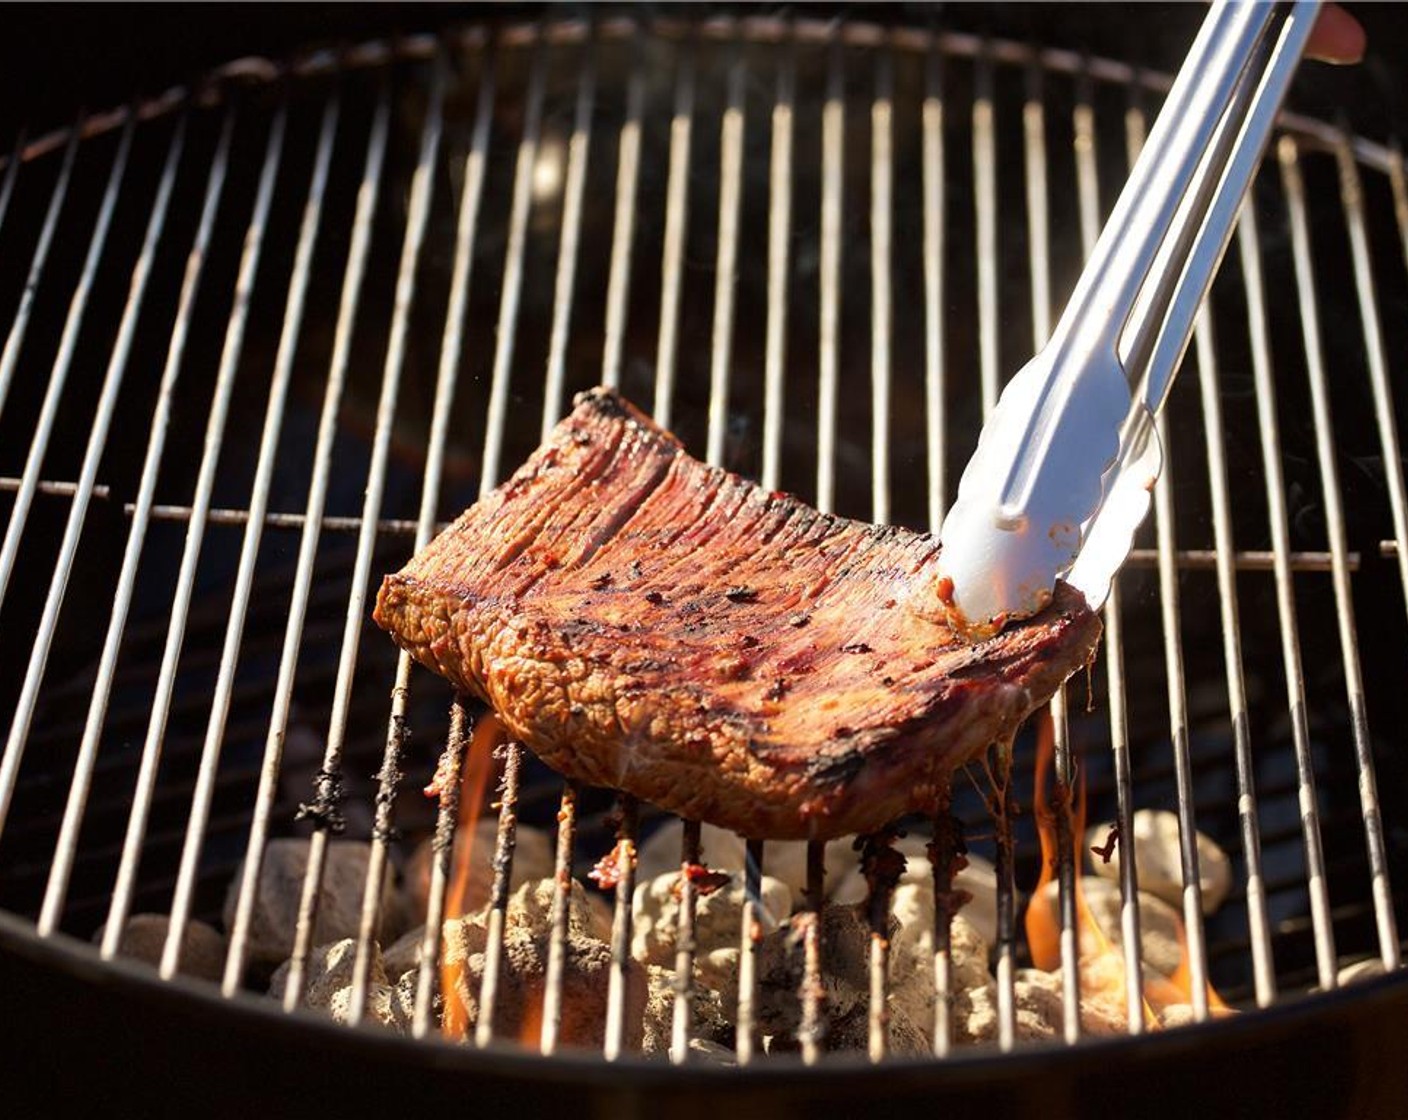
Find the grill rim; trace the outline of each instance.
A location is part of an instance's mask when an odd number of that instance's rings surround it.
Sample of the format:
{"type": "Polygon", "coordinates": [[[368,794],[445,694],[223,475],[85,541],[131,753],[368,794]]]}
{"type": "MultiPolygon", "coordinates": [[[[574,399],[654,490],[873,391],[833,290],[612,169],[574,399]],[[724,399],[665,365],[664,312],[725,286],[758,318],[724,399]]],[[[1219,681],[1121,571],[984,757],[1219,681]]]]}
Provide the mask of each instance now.
{"type": "MultiPolygon", "coordinates": [[[[422,1060],[409,1063],[430,1070],[518,1075],[525,1081],[572,1073],[574,1086],[619,1087],[619,1073],[630,1072],[634,1088],[679,1092],[693,1084],[719,1084],[745,1078],[754,1086],[825,1088],[837,1082],[860,1088],[883,1084],[890,1090],[895,1075],[912,1075],[924,1086],[979,1077],[987,1087],[1010,1086],[1027,1078],[1049,1080],[1055,1065],[1068,1062],[1097,1069],[1105,1058],[1122,1061],[1126,1075],[1135,1061],[1163,1064],[1182,1051],[1195,1058],[1221,1045],[1225,1055],[1243,1041],[1250,1053],[1264,1051],[1270,1034],[1319,1033],[1340,1012],[1373,1029],[1384,1021],[1401,1022],[1408,1038],[1408,972],[1398,971],[1302,999],[1282,1000],[1253,1014],[1214,1018],[1174,1030],[1084,1038],[1076,1047],[1055,1039],[1002,1052],[993,1047],[956,1047],[943,1062],[928,1056],[891,1056],[877,1065],[860,1051],[830,1053],[826,1061],[807,1066],[800,1056],[779,1055],[764,1063],[730,1066],[698,1062],[676,1065],[662,1055],[650,1059],[631,1051],[608,1063],[593,1049],[567,1049],[547,1056],[500,1038],[483,1047],[457,1045],[432,1034],[426,1038],[403,1037],[390,1032],[350,1030],[303,1006],[286,1013],[277,1002],[243,990],[231,996],[221,996],[218,984],[179,975],[163,981],[153,968],[121,958],[102,960],[96,947],[61,932],[44,939],[32,935],[25,920],[0,910],[0,969],[8,958],[59,971],[126,999],[150,999],[176,1005],[178,1010],[217,1008],[243,1022],[255,1024],[274,1050],[287,1046],[287,1040],[314,1041],[321,1048],[347,1047],[352,1054],[382,1057],[395,1053],[422,1060]]],[[[1365,1072],[1349,1063],[1324,1063],[1325,1076],[1365,1072]]],[[[43,1032],[26,1031],[22,1037],[48,1041],[43,1032]]],[[[1391,1040],[1385,1040],[1382,1053],[1392,1053],[1391,1040]]]]}
{"type": "MultiPolygon", "coordinates": [[[[80,121],[44,132],[32,139],[21,129],[10,152],[0,156],[0,172],[8,172],[17,155],[22,166],[64,147],[76,130],[81,144],[121,128],[135,113],[138,125],[174,113],[189,105],[207,107],[225,102],[227,85],[273,85],[280,81],[331,75],[403,61],[430,61],[442,50],[483,50],[493,44],[521,48],[541,39],[543,46],[584,45],[593,34],[600,42],[626,41],[644,32],[685,44],[693,37],[716,42],[733,40],[774,45],[839,43],[842,47],[890,48],[922,55],[932,50],[943,58],[982,59],[1016,68],[1031,68],[1162,95],[1172,86],[1172,74],[1107,57],[960,31],[850,19],[840,23],[810,17],[720,16],[701,20],[664,16],[647,19],[617,16],[600,19],[546,18],[456,24],[439,31],[369,39],[340,48],[295,52],[277,59],[251,54],[216,67],[197,83],[177,84],[156,95],[83,116],[80,121]]],[[[1393,173],[1404,156],[1396,141],[1381,142],[1308,114],[1283,110],[1277,117],[1276,130],[1298,134],[1330,152],[1346,137],[1357,162],[1387,175],[1393,173]]]]}

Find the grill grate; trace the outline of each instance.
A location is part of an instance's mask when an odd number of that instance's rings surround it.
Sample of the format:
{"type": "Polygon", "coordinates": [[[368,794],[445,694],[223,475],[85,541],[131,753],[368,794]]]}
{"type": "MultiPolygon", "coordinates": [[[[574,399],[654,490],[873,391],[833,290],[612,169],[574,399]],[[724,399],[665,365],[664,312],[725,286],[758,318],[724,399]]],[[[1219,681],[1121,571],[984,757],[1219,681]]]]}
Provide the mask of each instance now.
{"type": "MultiPolygon", "coordinates": [[[[368,587],[533,447],[575,391],[599,380],[645,403],[709,459],[845,514],[938,528],[959,465],[1009,371],[1044,338],[1165,81],[1115,62],[947,32],[750,17],[744,20],[540,22],[319,54],[285,67],[237,63],[217,80],[17,145],[0,182],[0,292],[11,323],[0,363],[0,494],[11,495],[0,565],[4,633],[36,636],[0,649],[0,701],[13,713],[0,766],[0,906],[35,916],[39,937],[106,926],[99,953],[114,956],[125,917],[145,906],[173,915],[160,974],[176,975],[185,924],[218,909],[220,890],[244,857],[221,992],[234,997],[244,980],[259,864],[269,839],[310,821],[312,838],[285,1007],[302,1001],[330,838],[345,828],[371,839],[348,1017],[366,1017],[384,879],[400,859],[400,832],[433,829],[437,840],[412,1032],[430,1035],[458,791],[430,819],[401,786],[431,761],[410,726],[444,728],[447,773],[463,766],[472,716],[379,639],[365,643],[368,587]],[[298,813],[287,757],[292,742],[318,771],[310,803],[298,813]]],[[[1195,336],[1198,391],[1180,392],[1160,427],[1168,457],[1145,533],[1110,601],[1093,711],[1061,693],[1052,701],[1056,776],[1069,786],[1084,768],[1093,805],[1130,832],[1136,806],[1178,809],[1194,1018],[1209,1018],[1205,980],[1256,1007],[1311,986],[1332,989],[1346,954],[1401,964],[1394,893],[1408,841],[1381,820],[1375,764],[1401,775],[1408,751],[1370,729],[1401,725],[1403,632],[1377,604],[1408,591],[1408,524],[1388,354],[1399,352],[1408,244],[1408,195],[1400,153],[1318,122],[1290,116],[1195,336]],[[1195,826],[1238,852],[1239,888],[1222,914],[1203,917],[1195,826]],[[1321,278],[1338,260],[1352,286],[1321,278]]],[[[556,783],[514,743],[502,751],[500,816],[477,1046],[491,1042],[517,821],[556,815],[556,869],[541,1051],[560,1046],[571,873],[614,844],[634,846],[660,819],[649,807],[556,783]]],[[[984,799],[960,781],[935,821],[935,912],[943,914],[961,831],[997,858],[999,1048],[1016,1046],[1017,890],[1038,859],[1023,817],[1031,780],[1018,772],[1000,794],[1019,831],[987,830],[984,799]]],[[[801,1060],[821,1060],[823,844],[811,844],[802,913],[801,1060]]],[[[748,844],[735,1060],[759,1056],[756,919],[769,850],[748,844]]],[[[633,873],[615,887],[604,1055],[625,1056],[633,873]]],[[[1065,820],[1059,867],[1064,1039],[1081,1038],[1073,837],[1065,820]]],[[[886,1057],[887,897],[871,898],[869,1054],[886,1057]]],[[[950,1058],[953,1036],[949,930],[937,923],[933,1052],[950,1058]]],[[[675,975],[692,977],[696,889],[683,880],[675,975]]],[[[670,1058],[690,1058],[693,985],[678,983],[670,1058]]],[[[1130,860],[1121,866],[1123,944],[1139,944],[1138,888],[1130,860]]],[[[1127,1029],[1144,1030],[1138,955],[1129,954],[1127,1029]]],[[[701,862],[699,825],[685,822],[681,862],[701,862]]]]}

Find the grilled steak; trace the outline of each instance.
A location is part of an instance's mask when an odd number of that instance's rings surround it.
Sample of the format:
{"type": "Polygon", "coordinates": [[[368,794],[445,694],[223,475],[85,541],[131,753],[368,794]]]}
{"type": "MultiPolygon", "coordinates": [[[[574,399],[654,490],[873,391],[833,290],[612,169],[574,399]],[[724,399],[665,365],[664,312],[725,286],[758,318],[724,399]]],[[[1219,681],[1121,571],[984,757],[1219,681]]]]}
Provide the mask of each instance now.
{"type": "Polygon", "coordinates": [[[932,808],[937,787],[953,769],[1016,731],[1022,720],[1093,654],[1101,626],[1078,592],[1061,584],[1045,612],[984,641],[969,643],[948,629],[936,587],[939,544],[928,535],[830,516],[689,457],[676,439],[611,392],[598,389],[578,396],[574,410],[509,481],[467,511],[381,587],[374,617],[417,660],[492,706],[509,730],[557,771],[587,784],[616,787],[685,817],[712,822],[754,838],[822,838],[874,830],[906,812],[932,808]]]}

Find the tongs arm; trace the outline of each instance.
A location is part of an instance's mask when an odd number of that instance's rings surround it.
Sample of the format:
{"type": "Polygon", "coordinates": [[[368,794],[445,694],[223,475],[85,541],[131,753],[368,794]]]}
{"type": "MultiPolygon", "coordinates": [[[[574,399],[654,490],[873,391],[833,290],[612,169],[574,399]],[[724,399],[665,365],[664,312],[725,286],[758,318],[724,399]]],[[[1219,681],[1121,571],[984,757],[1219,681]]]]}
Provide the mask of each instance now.
{"type": "Polygon", "coordinates": [[[1278,37],[1263,40],[1224,120],[1197,181],[1154,265],[1155,276],[1177,275],[1177,283],[1169,295],[1143,293],[1120,348],[1126,370],[1140,381],[1122,432],[1120,455],[1107,480],[1101,508],[1084,533],[1081,551],[1067,578],[1095,608],[1104,602],[1114,577],[1126,559],[1150,503],[1150,491],[1162,469],[1162,455],[1152,421],[1165,403],[1190,341],[1196,319],[1228,245],[1246,195],[1255,176],[1287,88],[1315,24],[1319,4],[1313,0],[1297,0],[1290,8],[1278,37]],[[1173,265],[1186,260],[1180,271],[1173,265]]]}
{"type": "Polygon", "coordinates": [[[1278,6],[1285,10],[1279,35],[1263,37],[1234,93],[1197,177],[1151,270],[1160,283],[1142,293],[1120,348],[1127,371],[1144,377],[1143,401],[1151,413],[1161,408],[1191,337],[1194,321],[1229,243],[1239,213],[1260,164],[1278,112],[1316,22],[1320,0],[1299,0],[1278,6]]]}
{"type": "Polygon", "coordinates": [[[1157,409],[1186,346],[1194,315],[1221,255],[1315,13],[1315,0],[1286,5],[1219,0],[1210,11],[1141,155],[1048,344],[1010,383],[984,430],[944,527],[943,567],[954,591],[949,614],[976,628],[1031,614],[1047,602],[1054,580],[1069,570],[1114,481],[1106,475],[1121,456],[1121,436],[1130,434],[1130,380],[1148,374],[1137,403],[1157,409]]]}

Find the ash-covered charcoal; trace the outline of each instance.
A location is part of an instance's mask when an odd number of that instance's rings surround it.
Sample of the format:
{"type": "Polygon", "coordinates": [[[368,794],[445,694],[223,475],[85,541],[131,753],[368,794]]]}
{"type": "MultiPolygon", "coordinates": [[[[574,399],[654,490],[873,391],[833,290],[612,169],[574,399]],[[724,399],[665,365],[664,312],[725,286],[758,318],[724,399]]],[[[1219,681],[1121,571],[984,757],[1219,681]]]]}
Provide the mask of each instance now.
{"type": "MultiPolygon", "coordinates": [[[[267,845],[260,869],[257,895],[247,942],[248,960],[253,968],[277,966],[291,956],[308,854],[308,840],[301,838],[275,839],[267,845]]],[[[328,845],[317,921],[313,939],[314,945],[324,945],[357,935],[371,845],[362,841],[332,840],[328,845]]],[[[385,940],[395,939],[412,924],[408,904],[389,873],[383,886],[380,935],[385,940]]],[[[226,896],[223,919],[227,929],[233,926],[243,867],[235,872],[226,896]]]]}
{"type": "Polygon", "coordinates": [[[384,950],[383,959],[388,976],[398,977],[409,971],[418,969],[421,957],[421,950],[426,926],[422,925],[409,930],[384,950]]]}
{"type": "MultiPolygon", "coordinates": [[[[494,1020],[496,1036],[524,1040],[540,1016],[544,993],[554,880],[541,879],[522,885],[509,900],[505,916],[502,968],[494,1020]]],[[[563,1046],[600,1047],[603,1041],[611,956],[609,912],[587,894],[581,884],[573,879],[568,897],[568,930],[563,1003],[564,1015],[559,1038],[563,1046]]],[[[487,936],[488,910],[484,909],[444,923],[442,961],[455,989],[453,995],[465,1006],[469,1031],[477,1024],[487,936]]],[[[637,1045],[646,1001],[646,982],[642,971],[634,968],[628,973],[626,1025],[628,1045],[637,1045]]]]}
{"type": "MultiPolygon", "coordinates": [[[[1018,972],[1014,985],[1016,1013],[1016,1037],[1020,1040],[1052,1040],[1061,1038],[1063,1030],[1063,998],[1061,973],[1027,969],[1018,972]]],[[[990,984],[964,993],[965,1013],[955,1015],[964,1042],[992,1042],[998,1038],[998,1018],[996,984],[990,984]]],[[[1118,999],[1082,999],[1079,1024],[1084,1035],[1094,1037],[1119,1035],[1126,1032],[1127,1026],[1122,997],[1118,999]]]]}
{"type": "MultiPolygon", "coordinates": [[[[302,1005],[311,1010],[324,1012],[337,1022],[350,1022],[351,989],[356,952],[356,940],[348,938],[316,947],[310,955],[302,1005]]],[[[393,990],[388,979],[379,947],[373,942],[368,978],[368,990],[364,1022],[393,1029],[401,1029],[394,1008],[393,990]]],[[[284,998],[290,966],[287,961],[275,971],[268,994],[279,1001],[284,998]]]]}
{"type": "MultiPolygon", "coordinates": [[[[462,913],[473,911],[489,901],[494,872],[492,862],[496,844],[498,823],[496,816],[486,816],[477,821],[472,833],[462,830],[457,831],[453,867],[460,867],[468,860],[468,875],[462,913]]],[[[516,889],[528,882],[552,876],[554,866],[553,842],[549,832],[520,823],[517,827],[510,890],[516,889]]],[[[416,921],[424,921],[434,856],[433,843],[428,839],[417,845],[406,865],[406,887],[416,921]]],[[[461,916],[446,912],[445,918],[461,916]]]]}
{"type": "MultiPolygon", "coordinates": [[[[510,898],[506,913],[506,926],[521,927],[536,935],[540,932],[546,933],[550,927],[552,902],[555,889],[554,879],[543,878],[522,885],[510,898]]],[[[611,938],[612,916],[610,909],[599,896],[590,892],[578,881],[573,879],[569,890],[568,925],[570,932],[609,943],[611,938]]]]}
{"type": "MultiPolygon", "coordinates": [[[[828,1035],[858,1009],[863,1017],[868,1006],[869,986],[868,961],[871,932],[864,907],[827,905],[820,912],[821,973],[824,994],[823,1003],[828,1035]]],[[[789,923],[763,938],[757,956],[758,993],[756,1014],[759,1033],[779,1039],[779,1050],[795,1038],[801,1023],[800,987],[803,977],[803,949],[796,923],[789,923]]],[[[726,1009],[737,1005],[736,973],[720,992],[726,1009]]],[[[892,934],[898,927],[892,922],[889,930],[892,934]]]]}
{"type": "MultiPolygon", "coordinates": [[[[679,871],[683,830],[682,821],[672,818],[653,831],[638,847],[637,881],[644,882],[663,874],[679,871]]],[[[803,897],[807,887],[807,843],[803,841],[768,841],[765,847],[764,868],[766,875],[785,884],[794,899],[803,897]]],[[[746,840],[736,833],[706,823],[701,826],[701,845],[705,863],[711,868],[733,872],[744,872],[747,862],[746,840]]],[[[849,871],[859,866],[850,838],[832,840],[826,844],[827,888],[845,881],[849,871]]]]}
{"type": "MultiPolygon", "coordinates": [[[[966,855],[966,864],[954,877],[954,889],[967,897],[959,911],[989,944],[996,940],[996,875],[992,864],[978,856],[966,855]]],[[[900,886],[912,884],[927,891],[932,908],[932,868],[927,851],[928,838],[918,835],[907,835],[896,840],[892,847],[906,857],[906,867],[899,880],[900,886]]],[[[828,895],[828,900],[841,904],[852,904],[864,901],[868,894],[868,886],[862,869],[854,867],[837,881],[828,895]]]]}
{"type": "MultiPolygon", "coordinates": [[[[936,992],[934,973],[934,899],[931,879],[916,881],[902,881],[893,894],[891,912],[897,927],[890,937],[889,982],[891,1020],[900,1014],[923,1039],[926,1054],[932,1044],[936,992]]],[[[990,942],[968,919],[966,911],[955,915],[950,926],[950,961],[956,1042],[975,1041],[963,1031],[970,1010],[968,994],[977,989],[985,990],[994,983],[990,971],[990,942]]]]}
{"type": "Polygon", "coordinates": [[[1385,975],[1385,969],[1381,958],[1376,957],[1355,962],[1341,967],[1337,973],[1337,985],[1341,986],[1365,981],[1385,975]]]}
{"type": "MultiPolygon", "coordinates": [[[[717,991],[698,981],[693,989],[692,1012],[693,1034],[692,1051],[696,1049],[695,1043],[702,1044],[702,1055],[724,1064],[734,1064],[735,1030],[717,991]]],[[[648,992],[644,1011],[641,1050],[645,1055],[668,1054],[671,1043],[674,1005],[676,997],[673,970],[652,965],[646,965],[648,992]]]]}
{"type": "MultiPolygon", "coordinates": [[[[1096,1037],[1123,1034],[1127,1032],[1127,1007],[1122,986],[1101,987],[1091,981],[1099,978],[1088,971],[1084,962],[1081,967],[1082,974],[1080,1009],[1080,1023],[1083,1034],[1096,1037]]],[[[1037,969],[1018,970],[1017,981],[1033,990],[1033,1003],[1039,1000],[1046,1009],[1055,1008],[1053,1021],[1059,1034],[1062,1022],[1064,991],[1062,970],[1058,968],[1050,972],[1037,969]]]]}
{"type": "MultiPolygon", "coordinates": [[[[505,928],[494,1024],[496,1036],[534,1044],[544,998],[549,940],[547,924],[543,921],[540,933],[519,922],[505,928]]],[[[604,1042],[611,957],[611,947],[574,925],[567,936],[563,986],[563,1016],[558,1039],[562,1046],[599,1049],[604,1042]]],[[[443,960],[454,989],[444,997],[459,999],[466,1011],[467,1036],[478,1021],[480,992],[484,970],[486,937],[481,914],[446,922],[443,960]]],[[[627,972],[625,1025],[627,1048],[639,1047],[647,998],[647,981],[643,970],[633,965],[627,972]]]]}
{"type": "MultiPolygon", "coordinates": [[[[1143,890],[1139,891],[1140,957],[1143,964],[1164,977],[1172,976],[1178,968],[1183,957],[1183,923],[1180,913],[1161,898],[1143,890]]],[[[1111,945],[1122,952],[1123,936],[1121,917],[1121,895],[1119,885],[1108,880],[1085,877],[1081,880],[1081,889],[1090,913],[1111,945]]],[[[1032,900],[1031,905],[1047,905],[1054,915],[1058,914],[1059,886],[1053,880],[1032,900]]]]}
{"type": "Polygon", "coordinates": [[[561,774],[584,784],[617,788],[680,815],[768,839],[823,839],[872,831],[909,812],[930,809],[955,768],[1010,734],[1093,654],[1101,625],[1078,591],[1060,582],[1044,611],[978,643],[952,630],[937,595],[939,543],[928,535],[837,518],[688,457],[677,440],[608,389],[580,394],[572,412],[514,476],[459,518],[381,586],[373,618],[414,658],[493,707],[510,732],[561,774]],[[640,561],[643,578],[600,585],[603,572],[617,573],[640,561]],[[844,651],[860,632],[868,653],[844,651]],[[783,699],[769,699],[779,679],[788,682],[783,699]]]}
{"type": "MultiPolygon", "coordinates": [[[[186,924],[182,939],[182,950],[178,970],[180,974],[217,982],[222,978],[227,950],[226,938],[218,931],[200,920],[190,919],[186,924]]],[[[120,936],[117,951],[119,956],[158,966],[161,960],[170,927],[170,916],[163,914],[134,914],[127,919],[120,936]]],[[[92,937],[94,944],[100,944],[107,932],[104,924],[92,937]]]]}
{"type": "MultiPolygon", "coordinates": [[[[1197,1022],[1193,1007],[1189,1004],[1180,1003],[1167,1005],[1158,1011],[1157,1020],[1159,1029],[1164,1030],[1193,1025],[1197,1022]]],[[[1209,1011],[1209,1018],[1215,1019],[1238,1015],[1236,1009],[1225,1007],[1211,1007],[1209,1011]]]]}
{"type": "MultiPolygon", "coordinates": [[[[933,907],[932,889],[925,884],[901,884],[895,893],[893,913],[900,928],[892,935],[888,977],[891,1009],[902,1011],[930,1044],[932,1039],[936,993],[934,972],[933,907]]],[[[958,1002],[974,989],[986,989],[993,982],[990,970],[990,945],[978,930],[961,914],[955,917],[950,927],[950,957],[953,995],[958,1002]]],[[[955,1013],[954,1021],[962,1024],[962,1014],[955,1013]]]]}
{"type": "MultiPolygon", "coordinates": [[[[1098,857],[1091,864],[1101,878],[1118,881],[1121,856],[1133,846],[1140,890],[1157,896],[1176,909],[1182,906],[1183,886],[1179,817],[1172,811],[1144,809],[1134,813],[1132,825],[1133,837],[1119,837],[1108,862],[1098,857]]],[[[1217,843],[1201,832],[1196,835],[1203,914],[1212,914],[1223,904],[1231,888],[1232,872],[1230,859],[1217,843]]],[[[1113,825],[1107,822],[1087,830],[1086,848],[1098,847],[1107,839],[1113,825]]]]}
{"type": "MultiPolygon", "coordinates": [[[[419,977],[416,970],[401,972],[399,978],[391,988],[390,1003],[390,1014],[395,1027],[402,1035],[411,1036],[413,1029],[415,1003],[419,977]]],[[[388,969],[388,975],[397,975],[388,969]]]]}
{"type": "MultiPolygon", "coordinates": [[[[736,872],[729,875],[726,886],[696,897],[695,926],[697,980],[713,989],[732,982],[737,972],[745,891],[743,874],[736,872]]],[[[634,897],[632,955],[643,963],[668,967],[674,966],[680,906],[679,887],[680,872],[665,873],[638,885],[634,897]]],[[[766,875],[761,879],[759,924],[765,934],[778,929],[792,911],[792,894],[786,885],[766,875]]]]}
{"type": "Polygon", "coordinates": [[[1160,1029],[1164,1030],[1193,1025],[1196,1021],[1193,1007],[1189,1004],[1171,1004],[1159,1011],[1157,1021],[1160,1029]]]}
{"type": "MultiPolygon", "coordinates": [[[[932,1053],[932,1029],[924,1025],[923,1019],[916,1019],[907,1008],[892,997],[889,1004],[886,1028],[887,1052],[891,1057],[926,1057],[932,1053]]],[[[861,1007],[842,1019],[832,1021],[827,1034],[827,1047],[834,1051],[867,1051],[869,1046],[869,1016],[867,1008],[861,1007]]]]}

